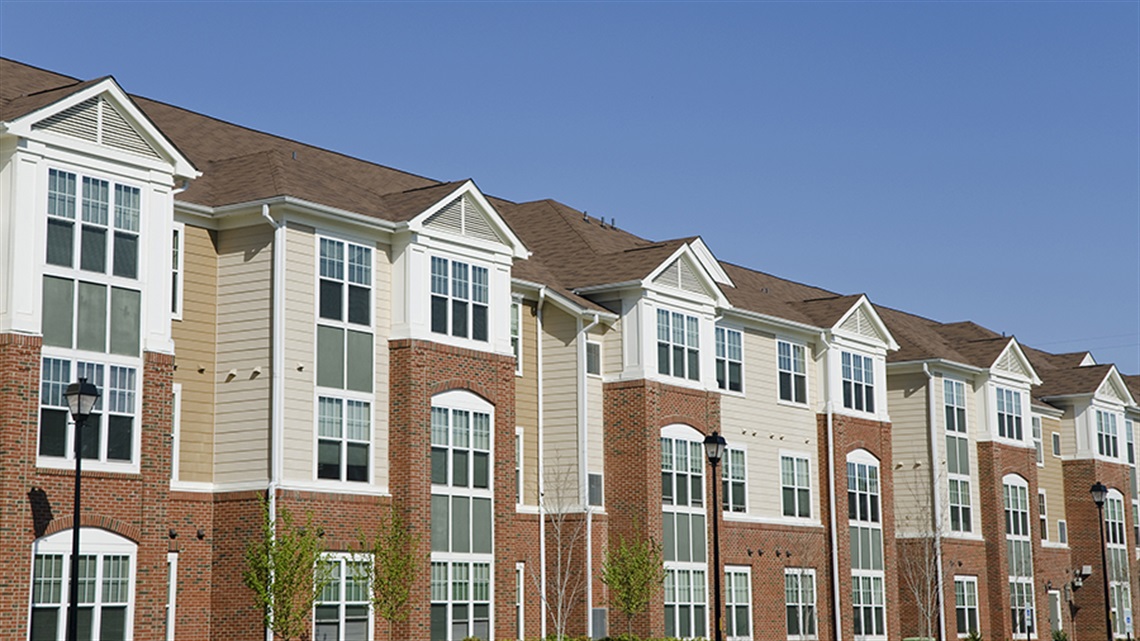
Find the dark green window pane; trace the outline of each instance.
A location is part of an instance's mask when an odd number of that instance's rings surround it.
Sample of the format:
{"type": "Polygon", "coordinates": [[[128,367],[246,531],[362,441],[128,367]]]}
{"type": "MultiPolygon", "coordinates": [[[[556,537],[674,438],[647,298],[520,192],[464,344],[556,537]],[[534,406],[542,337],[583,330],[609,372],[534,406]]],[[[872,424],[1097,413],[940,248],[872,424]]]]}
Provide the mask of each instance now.
{"type": "Polygon", "coordinates": [[[340,480],[340,443],[337,441],[321,440],[318,443],[318,478],[340,480]]]}
{"type": "Polygon", "coordinates": [[[452,302],[452,335],[466,338],[468,335],[467,324],[468,306],[466,302],[456,300],[452,302]]]}
{"type": "Polygon", "coordinates": [[[84,225],[81,229],[81,247],[80,268],[87,271],[106,273],[106,229],[92,227],[84,225]]]}
{"type": "Polygon", "coordinates": [[[662,515],[662,533],[663,561],[676,561],[675,544],[675,527],[673,515],[667,512],[662,515]]]}
{"type": "Polygon", "coordinates": [[[691,561],[692,549],[689,515],[679,513],[675,515],[676,525],[677,549],[677,561],[682,562],[687,562],[691,561]]]}
{"type": "Polygon", "coordinates": [[[447,312],[448,307],[446,298],[435,296],[431,296],[431,332],[447,334],[448,323],[447,312]]]}
{"type": "Polygon", "coordinates": [[[317,386],[344,389],[344,329],[318,325],[317,330],[317,386]]]}
{"type": "Polygon", "coordinates": [[[706,561],[707,546],[705,541],[706,533],[705,516],[695,514],[691,516],[692,534],[692,561],[702,563],[706,561]]]}
{"type": "Polygon", "coordinates": [[[116,288],[112,288],[111,295],[111,316],[110,349],[111,353],[127,355],[138,355],[140,347],[141,308],[141,296],[139,291],[116,288]]]}
{"type": "Polygon", "coordinates": [[[92,639],[92,631],[93,609],[89,607],[79,607],[77,614],[77,638],[81,641],[100,641],[92,639]]]}
{"type": "Polygon", "coordinates": [[[743,507],[745,504],[745,487],[743,483],[733,483],[732,488],[733,506],[736,511],[743,511],[743,507]]]}
{"type": "Polygon", "coordinates": [[[49,608],[33,608],[31,622],[31,641],[58,641],[59,635],[60,616],[62,608],[58,607],[51,607],[49,608]]]}
{"type": "Polygon", "coordinates": [[[449,537],[449,500],[447,496],[432,495],[431,500],[431,551],[445,552],[449,551],[448,541],[449,537]]]}
{"type": "Polygon", "coordinates": [[[468,457],[469,455],[467,450],[454,450],[452,466],[453,464],[452,485],[459,487],[468,487],[468,457]]]}
{"type": "Polygon", "coordinates": [[[492,507],[490,499],[474,498],[472,502],[472,534],[473,542],[472,553],[492,553],[492,507]]]}
{"type": "Polygon", "coordinates": [[[369,445],[360,443],[347,443],[347,457],[346,480],[364,482],[368,481],[368,469],[369,445]]]}
{"type": "Polygon", "coordinates": [[[473,455],[474,459],[473,472],[473,487],[480,488],[487,488],[489,476],[489,454],[482,452],[475,452],[473,455]]]}
{"type": "Polygon", "coordinates": [[[798,496],[798,516],[803,517],[810,517],[810,491],[806,489],[797,490],[798,496]]]}
{"type": "Polygon", "coordinates": [[[138,235],[116,232],[113,263],[113,274],[119,277],[137,279],[138,265],[138,235]]]}
{"type": "Polygon", "coordinates": [[[658,373],[664,375],[670,374],[670,348],[667,343],[659,342],[658,345],[658,373]]]}
{"type": "Polygon", "coordinates": [[[104,606],[101,611],[100,641],[122,641],[125,639],[126,623],[126,606],[110,607],[104,606]]]}
{"type": "Polygon", "coordinates": [[[108,460],[131,461],[133,433],[133,418],[128,416],[113,416],[108,416],[107,453],[108,460]]]}
{"type": "Polygon", "coordinates": [[[486,306],[480,305],[472,305],[472,338],[476,340],[485,341],[488,339],[488,310],[486,306]]]}
{"type": "Polygon", "coordinates": [[[68,267],[72,267],[73,255],[73,234],[74,222],[54,219],[49,219],[47,227],[47,251],[46,262],[50,264],[68,267]]]}
{"type": "Polygon", "coordinates": [[[45,276],[43,283],[43,298],[42,319],[43,341],[46,345],[70,348],[72,344],[72,338],[74,311],[74,282],[70,280],[45,276]]]}
{"type": "Polygon", "coordinates": [[[431,451],[431,480],[432,484],[447,485],[447,450],[434,447],[431,451]]]}
{"type": "Polygon", "coordinates": [[[320,292],[319,311],[320,317],[335,320],[342,320],[342,297],[343,285],[339,282],[322,279],[319,286],[320,292]]]}
{"type": "Polygon", "coordinates": [[[432,604],[430,611],[430,637],[431,641],[447,641],[448,626],[447,625],[447,604],[432,604]]]}
{"type": "Polygon", "coordinates": [[[96,414],[91,414],[80,431],[80,453],[82,458],[87,459],[97,459],[99,455],[101,441],[100,436],[101,416],[96,414]]]}
{"type": "Polygon", "coordinates": [[[470,499],[465,497],[452,497],[451,530],[451,551],[466,553],[471,551],[470,530],[470,499]]]}
{"type": "Polygon", "coordinates": [[[64,410],[41,408],[41,418],[39,452],[40,456],[48,456],[65,457],[66,452],[68,412],[64,410]]]}
{"type": "Polygon", "coordinates": [[[89,283],[80,282],[78,290],[78,308],[77,317],[82,321],[77,324],[77,335],[76,348],[83,350],[101,352],[106,352],[106,340],[107,328],[106,309],[107,305],[106,286],[89,283]]]}
{"type": "Polygon", "coordinates": [[[372,392],[373,360],[373,336],[369,333],[348,330],[347,335],[347,388],[355,391],[372,392]]]}
{"type": "Polygon", "coordinates": [[[370,325],[370,290],[366,288],[352,285],[349,285],[348,313],[348,321],[352,323],[364,325],[370,325]]]}

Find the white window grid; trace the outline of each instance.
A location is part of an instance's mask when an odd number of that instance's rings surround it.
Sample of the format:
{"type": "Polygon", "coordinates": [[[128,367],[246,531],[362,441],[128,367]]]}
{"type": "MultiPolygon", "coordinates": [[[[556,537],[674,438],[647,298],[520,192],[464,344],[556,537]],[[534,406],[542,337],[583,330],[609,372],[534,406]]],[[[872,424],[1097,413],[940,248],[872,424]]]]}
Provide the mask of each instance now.
{"type": "Polygon", "coordinates": [[[434,641],[465,639],[471,636],[489,640],[493,626],[491,561],[438,560],[434,554],[430,568],[431,623],[430,638],[434,641]]]}
{"type": "Polygon", "coordinates": [[[979,631],[978,622],[978,611],[977,578],[972,576],[956,576],[954,580],[955,594],[955,612],[957,636],[963,638],[974,632],[979,631]]]}
{"type": "Polygon", "coordinates": [[[524,503],[523,490],[523,441],[524,435],[522,427],[517,427],[515,434],[515,455],[514,459],[515,469],[515,483],[516,505],[520,505],[524,503]]]}
{"type": "Polygon", "coordinates": [[[317,422],[314,473],[316,478],[322,480],[361,483],[370,483],[372,471],[372,436],[373,412],[372,403],[364,397],[356,398],[318,393],[317,402],[317,422]]]}
{"type": "Polygon", "coordinates": [[[141,203],[141,190],[137,187],[67,170],[49,168],[47,218],[49,243],[46,262],[48,271],[67,270],[73,273],[100,274],[112,280],[137,281],[139,266],[141,203]]]}
{"type": "Polygon", "coordinates": [[[807,456],[788,454],[782,454],[780,458],[781,476],[781,491],[782,513],[784,517],[808,519],[812,514],[812,506],[810,476],[810,461],[807,456]]]}
{"type": "Polygon", "coordinates": [[[665,637],[681,639],[703,638],[707,636],[707,569],[677,568],[666,564],[664,589],[665,637]]]}
{"type": "Polygon", "coordinates": [[[172,230],[171,297],[171,310],[172,318],[176,320],[182,320],[184,293],[184,266],[185,244],[185,224],[174,222],[172,230]]]}
{"type": "Polygon", "coordinates": [[[700,381],[699,346],[699,322],[696,317],[664,309],[657,309],[657,334],[658,370],[659,374],[700,381]]]}
{"type": "Polygon", "coordinates": [[[886,634],[885,622],[884,569],[880,499],[879,464],[870,454],[861,451],[850,454],[847,461],[849,530],[851,534],[851,554],[854,626],[856,639],[883,639],[886,634]]]}
{"type": "Polygon", "coordinates": [[[666,563],[701,564],[694,567],[704,568],[706,560],[706,535],[707,523],[705,506],[704,461],[703,445],[699,442],[682,438],[661,437],[662,466],[663,524],[663,555],[666,563]]]}
{"type": "Polygon", "coordinates": [[[484,266],[433,256],[431,262],[431,330],[436,333],[484,342],[488,341],[489,327],[488,307],[489,297],[489,270],[484,266]]]}
{"type": "Polygon", "coordinates": [[[1047,495],[1045,490],[1038,490],[1039,534],[1042,541],[1049,541],[1049,536],[1047,502],[1047,495]]]}
{"type": "Polygon", "coordinates": [[[869,573],[865,571],[854,571],[852,577],[852,595],[854,631],[854,639],[886,639],[884,579],[883,573],[869,573]]]}
{"type": "Polygon", "coordinates": [[[492,440],[493,418],[490,412],[440,404],[431,409],[432,515],[432,560],[480,560],[493,558],[493,444],[492,440]]]}
{"type": "Polygon", "coordinates": [[[524,641],[525,637],[525,562],[517,562],[515,576],[515,603],[516,625],[516,637],[517,641],[524,641]]]}
{"type": "Polygon", "coordinates": [[[352,555],[333,553],[326,553],[320,562],[325,566],[329,580],[315,600],[313,615],[313,641],[369,641],[372,637],[373,623],[372,619],[370,573],[371,560],[365,555],[352,555]]]}
{"type": "Polygon", "coordinates": [[[806,349],[804,345],[781,340],[777,342],[778,397],[780,401],[803,405],[807,403],[806,349]]]}
{"type": "Polygon", "coordinates": [[[742,333],[738,330],[721,327],[715,327],[715,368],[718,389],[734,392],[743,392],[743,360],[742,333]]]}
{"type": "Polygon", "coordinates": [[[874,387],[875,383],[874,366],[874,361],[872,357],[846,352],[841,353],[843,405],[846,408],[869,413],[875,413],[875,398],[874,387]]]}
{"type": "Polygon", "coordinates": [[[965,385],[961,380],[943,379],[944,418],[946,430],[946,447],[948,502],[951,532],[972,532],[972,511],[970,457],[970,442],[967,433],[967,411],[965,385]]]}
{"type": "Polygon", "coordinates": [[[950,515],[950,523],[951,531],[958,532],[972,532],[972,524],[971,487],[968,477],[962,478],[956,476],[948,479],[948,504],[950,515]]]}
{"type": "Polygon", "coordinates": [[[137,368],[129,366],[61,357],[50,355],[57,350],[46,350],[41,365],[40,405],[41,415],[37,453],[39,464],[74,461],[76,431],[64,393],[69,384],[83,377],[101,393],[83,427],[86,436],[82,454],[84,461],[111,469],[117,466],[137,466],[141,425],[140,415],[137,368]],[[130,431],[124,437],[123,430],[130,431]]]}
{"type": "Polygon", "coordinates": [[[722,509],[726,512],[747,513],[747,481],[746,454],[743,449],[730,447],[726,449],[722,473],[722,488],[723,492],[722,509]]]}
{"type": "Polygon", "coordinates": [[[515,369],[516,375],[522,375],[523,371],[522,354],[522,303],[517,300],[513,300],[511,304],[510,313],[510,334],[512,353],[515,359],[515,369]]]}
{"type": "Polygon", "coordinates": [[[1098,454],[1103,457],[1113,459],[1119,459],[1119,444],[1117,426],[1117,417],[1115,413],[1109,412],[1102,410],[1096,410],[1098,454]]]}
{"type": "Polygon", "coordinates": [[[373,258],[373,248],[364,245],[326,237],[318,237],[319,260],[317,316],[321,324],[343,327],[364,328],[371,333],[374,322],[372,286],[373,258]]]}
{"type": "Polygon", "coordinates": [[[600,342],[590,340],[586,342],[586,374],[593,376],[601,376],[601,366],[602,358],[600,342]]]}
{"type": "Polygon", "coordinates": [[[751,641],[752,637],[751,630],[752,626],[751,613],[751,575],[750,568],[745,566],[726,566],[724,584],[725,609],[724,628],[726,641],[751,641]]]}
{"type": "Polygon", "coordinates": [[[810,568],[784,568],[785,586],[785,625],[789,641],[804,641],[818,639],[816,604],[815,570],[810,568]]]}
{"type": "Polygon", "coordinates": [[[1010,612],[1013,634],[1036,636],[1033,578],[1034,574],[1029,511],[1028,486],[1022,478],[1010,476],[1003,481],[1003,500],[1004,506],[1010,612]]]}
{"type": "Polygon", "coordinates": [[[1062,449],[1061,444],[1061,437],[1060,433],[1056,432],[1051,432],[1052,450],[1052,455],[1057,458],[1060,458],[1062,449]]]}
{"type": "Polygon", "coordinates": [[[1036,454],[1036,463],[1038,467],[1044,467],[1044,453],[1042,433],[1042,419],[1035,416],[1031,418],[1031,434],[1036,454]]]}
{"type": "Polygon", "coordinates": [[[998,436],[1004,438],[1017,441],[1023,441],[1022,410],[1021,392],[1001,387],[996,387],[996,414],[998,426],[998,436]]]}

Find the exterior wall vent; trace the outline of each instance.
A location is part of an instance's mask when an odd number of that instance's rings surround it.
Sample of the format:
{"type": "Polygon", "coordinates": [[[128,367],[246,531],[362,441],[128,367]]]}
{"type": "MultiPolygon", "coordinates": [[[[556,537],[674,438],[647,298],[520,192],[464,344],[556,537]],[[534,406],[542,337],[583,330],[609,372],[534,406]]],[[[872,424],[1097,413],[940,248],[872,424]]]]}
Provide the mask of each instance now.
{"type": "Polygon", "coordinates": [[[33,125],[33,129],[41,129],[98,144],[102,144],[115,149],[151,158],[160,159],[159,155],[145,139],[110,102],[101,96],[97,96],[55,114],[33,125]]]}

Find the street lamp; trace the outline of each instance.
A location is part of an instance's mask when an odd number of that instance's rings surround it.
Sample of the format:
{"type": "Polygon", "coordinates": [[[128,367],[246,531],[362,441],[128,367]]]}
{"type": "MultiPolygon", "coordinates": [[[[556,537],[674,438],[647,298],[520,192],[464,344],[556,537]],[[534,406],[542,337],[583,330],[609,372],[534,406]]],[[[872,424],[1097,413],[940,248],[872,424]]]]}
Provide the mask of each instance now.
{"type": "Polygon", "coordinates": [[[1098,481],[1089,489],[1098,511],[1098,522],[1100,530],[1100,549],[1102,566],[1105,620],[1108,641],[1113,641],[1113,631],[1110,611],[1109,588],[1109,582],[1105,549],[1105,539],[1103,509],[1108,490],[1105,485],[1098,481]]]}
{"type": "Polygon", "coordinates": [[[73,511],[73,531],[70,570],[67,641],[77,641],[77,630],[78,578],[80,534],[81,458],[81,438],[82,430],[100,395],[98,388],[84,377],[80,377],[77,382],[69,384],[64,394],[75,424],[73,440],[74,444],[75,472],[73,511]]]}
{"type": "Polygon", "coordinates": [[[714,641],[722,641],[721,616],[720,571],[718,526],[720,505],[717,496],[717,485],[716,468],[723,456],[726,448],[726,439],[716,431],[712,431],[704,440],[705,453],[712,468],[712,473],[710,481],[713,491],[712,511],[711,516],[713,531],[713,564],[714,586],[714,641]]]}

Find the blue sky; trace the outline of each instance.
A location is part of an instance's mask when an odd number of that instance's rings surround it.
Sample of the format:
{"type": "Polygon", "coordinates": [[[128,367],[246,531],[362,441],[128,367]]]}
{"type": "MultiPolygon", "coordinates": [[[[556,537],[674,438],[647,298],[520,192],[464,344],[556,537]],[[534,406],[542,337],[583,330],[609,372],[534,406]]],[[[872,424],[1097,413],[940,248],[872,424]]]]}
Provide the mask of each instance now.
{"type": "Polygon", "coordinates": [[[969,319],[1051,352],[1091,350],[1100,362],[1116,362],[1125,373],[1140,373],[1140,4],[1133,2],[404,3],[343,2],[35,3],[0,1],[0,55],[84,79],[111,73],[130,92],[433,178],[474,178],[485,192],[518,201],[551,197],[652,239],[701,235],[718,258],[843,293],[866,292],[873,302],[947,322],[969,319]]]}

